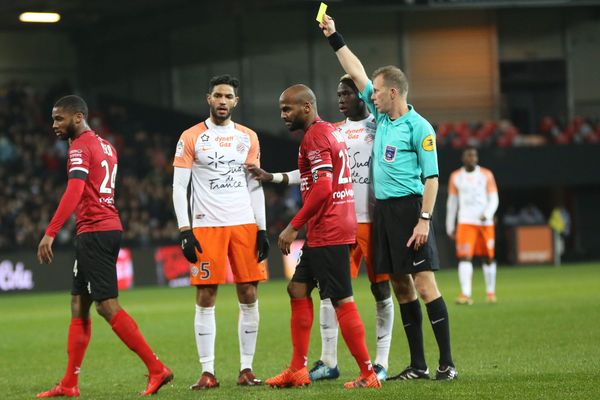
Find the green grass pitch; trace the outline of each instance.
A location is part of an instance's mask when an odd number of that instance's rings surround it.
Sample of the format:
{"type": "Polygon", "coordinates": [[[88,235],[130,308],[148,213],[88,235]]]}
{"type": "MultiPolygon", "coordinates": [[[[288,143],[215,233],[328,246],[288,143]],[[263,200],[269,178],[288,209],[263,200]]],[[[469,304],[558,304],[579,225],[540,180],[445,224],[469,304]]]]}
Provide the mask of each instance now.
{"type": "MultiPolygon", "coordinates": [[[[449,306],[454,357],[459,373],[459,380],[452,382],[421,381],[384,383],[382,390],[343,390],[342,382],[355,378],[359,372],[341,338],[338,344],[341,378],[335,381],[313,383],[310,388],[277,390],[265,387],[242,388],[235,385],[239,367],[237,328],[238,307],[233,286],[221,286],[217,306],[216,373],[222,387],[204,392],[192,392],[188,388],[198,377],[200,370],[193,336],[194,292],[193,288],[171,289],[138,289],[120,294],[121,304],[136,320],[153,349],[175,372],[174,384],[163,387],[155,399],[357,399],[361,398],[450,399],[600,399],[600,264],[579,264],[560,267],[500,267],[498,275],[498,305],[485,305],[482,272],[478,268],[474,275],[474,296],[476,303],[472,306],[455,306],[453,301],[458,291],[457,275],[454,269],[437,273],[440,287],[449,306]]],[[[0,399],[33,399],[37,392],[48,389],[62,377],[66,363],[66,338],[69,319],[69,296],[66,292],[35,295],[13,295],[0,297],[0,399]]],[[[92,338],[82,368],[80,384],[83,399],[136,399],[136,393],[145,388],[144,365],[118,339],[107,324],[94,311],[92,338]]],[[[291,354],[289,323],[290,309],[284,281],[274,281],[259,286],[261,323],[254,369],[263,380],[285,368],[291,354]]],[[[365,276],[354,282],[355,296],[366,328],[369,348],[374,356],[374,305],[365,276]]],[[[389,372],[396,375],[409,361],[406,341],[398,311],[396,313],[389,372]]],[[[424,308],[427,360],[431,371],[437,367],[437,348],[424,308]]],[[[309,357],[311,364],[320,354],[317,301],[315,297],[315,317],[309,357]]]]}

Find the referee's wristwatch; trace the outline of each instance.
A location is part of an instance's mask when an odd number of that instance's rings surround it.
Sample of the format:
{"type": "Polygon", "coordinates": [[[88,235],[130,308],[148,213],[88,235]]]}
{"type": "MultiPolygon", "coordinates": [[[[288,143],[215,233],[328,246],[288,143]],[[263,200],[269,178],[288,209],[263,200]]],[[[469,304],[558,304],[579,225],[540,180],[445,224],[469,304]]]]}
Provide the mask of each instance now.
{"type": "Polygon", "coordinates": [[[432,220],[432,214],[428,212],[421,212],[420,214],[420,218],[426,220],[432,220]]]}

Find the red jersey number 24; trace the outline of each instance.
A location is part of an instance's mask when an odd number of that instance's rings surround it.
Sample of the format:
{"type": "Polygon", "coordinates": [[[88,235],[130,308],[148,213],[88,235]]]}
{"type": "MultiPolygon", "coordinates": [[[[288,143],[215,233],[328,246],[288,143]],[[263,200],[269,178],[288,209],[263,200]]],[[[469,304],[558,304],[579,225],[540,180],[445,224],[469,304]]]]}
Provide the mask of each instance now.
{"type": "Polygon", "coordinates": [[[111,173],[109,164],[106,160],[102,160],[101,165],[105,170],[105,175],[103,180],[101,184],[99,192],[105,194],[112,194],[115,187],[115,183],[118,165],[115,164],[111,173]]]}

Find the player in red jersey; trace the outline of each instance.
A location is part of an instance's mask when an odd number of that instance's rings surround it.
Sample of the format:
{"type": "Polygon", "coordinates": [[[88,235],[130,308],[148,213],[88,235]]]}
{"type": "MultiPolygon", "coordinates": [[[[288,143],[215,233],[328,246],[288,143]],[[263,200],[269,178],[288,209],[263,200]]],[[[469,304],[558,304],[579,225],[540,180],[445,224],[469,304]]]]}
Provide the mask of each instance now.
{"type": "Polygon", "coordinates": [[[88,109],[84,100],[77,96],[71,95],[59,99],[52,110],[53,130],[59,138],[70,142],[67,167],[69,178],[67,188],[39,246],[37,255],[40,263],[51,263],[53,259],[52,245],[55,235],[75,210],[76,216],[76,256],[73,272],[71,308],[72,317],[68,337],[68,365],[63,379],[52,389],[38,394],[38,398],[66,396],[73,397],[79,396],[78,379],[80,369],[91,334],[90,306],[95,302],[97,311],[111,326],[113,330],[126,345],[140,357],[148,369],[148,384],[142,395],[154,394],[165,384],[173,379],[173,372],[159,360],[148,345],[133,319],[119,306],[117,283],[116,262],[120,247],[122,227],[114,201],[117,166],[117,153],[112,145],[92,131],[87,123],[88,109]]]}
{"type": "Polygon", "coordinates": [[[333,125],[318,118],[316,99],[311,89],[304,85],[294,85],[284,91],[279,99],[281,116],[290,131],[303,130],[305,134],[299,149],[298,163],[301,179],[300,187],[304,205],[279,237],[278,244],[283,254],[289,254],[291,243],[297,238],[299,228],[307,224],[307,238],[299,263],[288,287],[292,307],[291,326],[293,354],[290,366],[278,375],[265,381],[271,387],[288,387],[308,385],[310,381],[308,370],[306,366],[310,333],[313,321],[313,305],[310,293],[314,287],[318,288],[321,298],[330,298],[335,308],[340,328],[345,341],[360,368],[360,375],[356,380],[345,383],[345,388],[381,387],[371,362],[366,345],[364,327],[353,299],[349,261],[349,246],[355,242],[356,228],[356,216],[347,148],[342,136],[333,125]]]}

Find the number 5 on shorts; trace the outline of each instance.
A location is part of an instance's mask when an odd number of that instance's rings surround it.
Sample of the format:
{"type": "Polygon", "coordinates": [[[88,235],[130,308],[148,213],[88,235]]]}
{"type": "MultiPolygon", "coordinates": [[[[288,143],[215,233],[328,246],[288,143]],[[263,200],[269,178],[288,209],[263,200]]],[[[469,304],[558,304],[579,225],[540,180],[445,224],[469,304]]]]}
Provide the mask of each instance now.
{"type": "Polygon", "coordinates": [[[201,262],[199,266],[200,271],[201,275],[200,274],[200,279],[205,280],[209,279],[211,274],[211,272],[209,268],[208,267],[210,266],[210,262],[201,262]]]}

